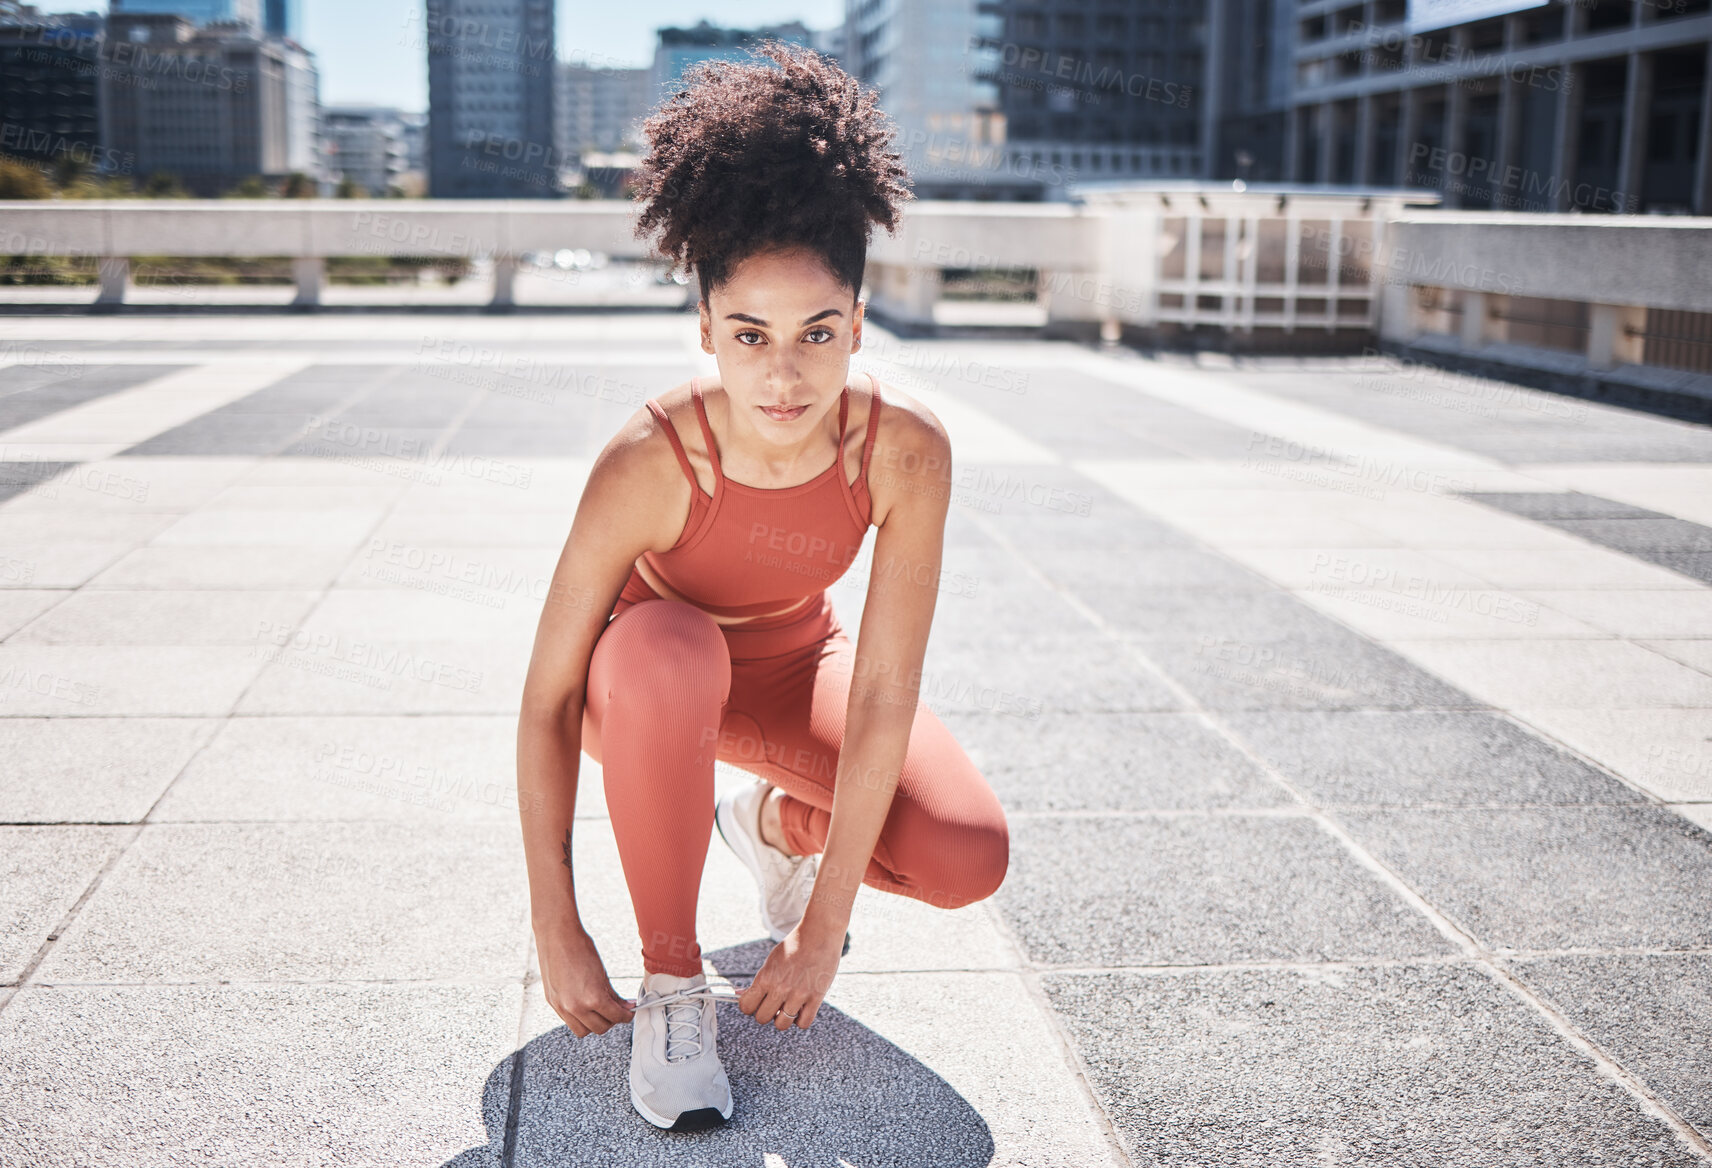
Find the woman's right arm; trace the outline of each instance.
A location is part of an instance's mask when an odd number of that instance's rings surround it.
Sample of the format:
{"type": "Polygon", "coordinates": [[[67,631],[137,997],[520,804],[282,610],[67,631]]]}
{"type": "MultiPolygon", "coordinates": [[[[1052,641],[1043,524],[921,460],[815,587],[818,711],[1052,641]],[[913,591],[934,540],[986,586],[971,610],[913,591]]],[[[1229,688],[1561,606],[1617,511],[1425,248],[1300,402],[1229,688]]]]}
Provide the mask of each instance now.
{"type": "Polygon", "coordinates": [[[670,547],[676,540],[670,517],[688,511],[688,487],[651,413],[639,409],[594,461],[544,602],[523,691],[517,737],[518,798],[533,926],[547,1001],[579,1038],[631,1019],[630,1005],[615,994],[577,908],[571,853],[584,706],[592,649],[637,557],[646,549],[670,547]],[[682,489],[674,494],[661,464],[661,451],[682,489]]]}

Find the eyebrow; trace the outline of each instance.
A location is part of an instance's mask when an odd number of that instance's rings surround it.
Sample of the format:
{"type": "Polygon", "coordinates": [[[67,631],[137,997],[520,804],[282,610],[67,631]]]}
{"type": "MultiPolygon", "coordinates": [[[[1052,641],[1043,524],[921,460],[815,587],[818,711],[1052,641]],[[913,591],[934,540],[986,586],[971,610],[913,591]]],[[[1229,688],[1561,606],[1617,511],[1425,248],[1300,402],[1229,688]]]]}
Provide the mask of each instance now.
{"type": "MultiPolygon", "coordinates": [[[[727,315],[726,319],[741,321],[765,327],[770,326],[768,321],[751,315],[740,313],[732,313],[727,315]]],[[[800,322],[803,327],[831,316],[842,316],[842,312],[835,308],[828,308],[800,322]]]]}

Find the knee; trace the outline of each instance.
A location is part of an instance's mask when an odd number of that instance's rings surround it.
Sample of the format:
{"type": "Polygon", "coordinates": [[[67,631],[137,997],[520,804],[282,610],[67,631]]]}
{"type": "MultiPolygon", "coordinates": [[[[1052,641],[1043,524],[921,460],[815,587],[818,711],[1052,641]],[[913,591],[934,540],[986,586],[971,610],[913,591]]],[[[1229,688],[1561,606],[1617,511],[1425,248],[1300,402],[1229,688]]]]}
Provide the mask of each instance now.
{"type": "Polygon", "coordinates": [[[615,617],[596,645],[613,694],[635,698],[655,697],[672,702],[704,697],[725,701],[730,687],[730,653],[717,623],[704,611],[681,601],[657,599],[640,602],[615,617]]]}
{"type": "Polygon", "coordinates": [[[961,826],[951,833],[941,836],[931,902],[947,909],[961,908],[992,896],[1002,884],[1008,870],[1009,850],[1008,826],[1002,814],[991,822],[961,826]]]}

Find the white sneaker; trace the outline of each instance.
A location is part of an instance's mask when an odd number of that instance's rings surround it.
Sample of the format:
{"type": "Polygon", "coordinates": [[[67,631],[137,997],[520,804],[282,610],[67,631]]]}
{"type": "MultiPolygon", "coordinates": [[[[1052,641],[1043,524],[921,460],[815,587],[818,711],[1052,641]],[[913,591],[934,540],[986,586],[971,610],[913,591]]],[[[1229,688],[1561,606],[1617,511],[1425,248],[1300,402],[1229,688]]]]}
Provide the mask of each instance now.
{"type": "Polygon", "coordinates": [[[697,1130],[721,1124],[731,1116],[734,1105],[730,1086],[716,1048],[718,1027],[715,1000],[736,1000],[737,992],[728,985],[709,984],[705,972],[687,978],[657,972],[645,974],[632,1018],[633,1036],[629,1076],[633,1107],[653,1125],[673,1131],[697,1130]]]}
{"type": "MultiPolygon", "coordinates": [[[[773,785],[758,778],[754,783],[736,788],[726,787],[715,800],[715,823],[723,840],[752,873],[759,887],[761,921],[773,942],[782,941],[801,922],[814,886],[818,863],[815,855],[793,856],[763,841],[760,826],[760,811],[773,785]]],[[[849,934],[845,932],[844,951],[848,952],[849,934]]]]}

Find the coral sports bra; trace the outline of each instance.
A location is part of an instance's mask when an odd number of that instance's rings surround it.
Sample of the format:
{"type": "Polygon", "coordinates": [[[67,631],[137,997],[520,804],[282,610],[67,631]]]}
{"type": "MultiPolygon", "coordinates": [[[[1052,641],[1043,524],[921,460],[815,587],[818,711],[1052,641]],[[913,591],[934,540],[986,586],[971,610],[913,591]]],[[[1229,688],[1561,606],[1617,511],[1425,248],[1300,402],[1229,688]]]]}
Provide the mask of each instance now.
{"type": "MultiPolygon", "coordinates": [[[[841,578],[857,555],[871,520],[868,469],[875,441],[881,404],[879,382],[876,378],[856,483],[845,482],[844,451],[850,392],[847,385],[840,395],[838,456],[830,467],[807,482],[785,488],[759,488],[729,480],[724,474],[697,378],[691,383],[691,397],[713,469],[715,484],[711,497],[702,490],[675,429],[656,398],[645,403],[660,422],[693,489],[690,512],[677,543],[664,553],[644,552],[640,559],[679,596],[716,616],[747,617],[799,608],[841,578]]],[[[658,596],[634,565],[619,598],[632,604],[658,596]]]]}

